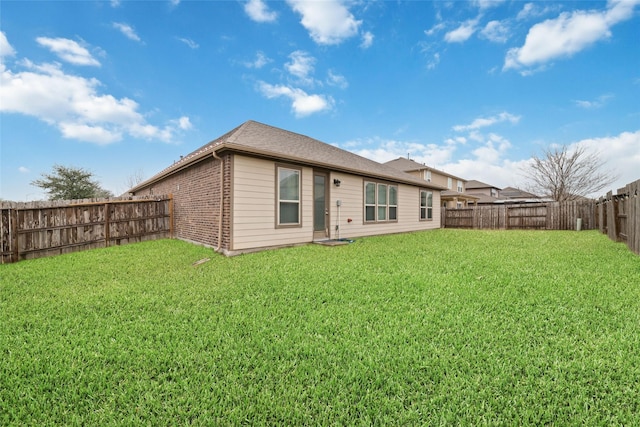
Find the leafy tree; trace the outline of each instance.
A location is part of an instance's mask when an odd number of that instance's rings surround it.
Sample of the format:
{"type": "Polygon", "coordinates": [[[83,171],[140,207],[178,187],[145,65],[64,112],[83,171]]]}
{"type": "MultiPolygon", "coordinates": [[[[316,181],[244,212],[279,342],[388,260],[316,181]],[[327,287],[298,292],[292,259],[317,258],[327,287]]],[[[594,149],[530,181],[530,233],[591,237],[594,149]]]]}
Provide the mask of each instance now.
{"type": "Polygon", "coordinates": [[[93,173],[82,168],[68,167],[55,164],[52,173],[47,174],[43,173],[42,178],[31,182],[32,185],[42,188],[48,193],[50,200],[62,200],[92,198],[104,198],[114,196],[111,192],[102,188],[98,182],[93,179],[93,173]]]}
{"type": "Polygon", "coordinates": [[[545,149],[542,156],[533,156],[532,161],[524,171],[529,184],[527,189],[537,194],[548,196],[557,201],[567,201],[589,196],[606,188],[618,178],[614,174],[603,170],[605,162],[596,153],[590,152],[585,147],[578,147],[570,152],[566,146],[558,147],[545,149]]]}

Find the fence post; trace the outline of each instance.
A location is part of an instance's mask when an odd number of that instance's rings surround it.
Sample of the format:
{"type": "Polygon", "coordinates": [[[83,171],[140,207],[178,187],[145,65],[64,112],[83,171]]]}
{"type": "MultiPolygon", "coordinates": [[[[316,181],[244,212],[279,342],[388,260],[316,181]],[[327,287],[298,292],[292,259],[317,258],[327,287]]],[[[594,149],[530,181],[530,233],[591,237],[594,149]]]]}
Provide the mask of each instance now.
{"type": "Polygon", "coordinates": [[[18,213],[17,209],[9,209],[9,219],[10,241],[11,249],[12,253],[10,257],[10,262],[17,262],[19,259],[19,250],[18,243],[19,243],[17,226],[18,220],[18,213]]]}
{"type": "Polygon", "coordinates": [[[619,216],[620,208],[620,202],[617,198],[613,200],[613,212],[615,232],[614,237],[615,235],[615,241],[622,241],[622,239],[620,235],[621,231],[621,221],[619,216]]]}
{"type": "Polygon", "coordinates": [[[169,201],[169,230],[170,238],[173,239],[174,237],[174,202],[173,195],[174,194],[170,193],[168,203],[169,201]]]}
{"type": "Polygon", "coordinates": [[[105,247],[109,247],[110,245],[110,211],[109,204],[110,203],[106,202],[103,207],[104,211],[104,227],[105,243],[105,247]]]}

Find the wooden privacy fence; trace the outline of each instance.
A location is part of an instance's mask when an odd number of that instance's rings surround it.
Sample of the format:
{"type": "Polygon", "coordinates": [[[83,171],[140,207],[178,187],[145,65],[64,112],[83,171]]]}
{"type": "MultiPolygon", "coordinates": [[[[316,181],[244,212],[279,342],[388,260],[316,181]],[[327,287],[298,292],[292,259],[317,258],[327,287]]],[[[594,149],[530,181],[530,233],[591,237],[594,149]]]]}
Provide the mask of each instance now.
{"type": "Polygon", "coordinates": [[[1,263],[6,263],[101,247],[105,247],[161,238],[173,237],[173,201],[171,196],[149,196],[147,197],[135,197],[18,203],[12,202],[4,202],[0,205],[1,215],[1,263]]]}
{"type": "Polygon", "coordinates": [[[611,240],[625,242],[630,250],[640,255],[640,179],[618,190],[616,195],[613,195],[611,191],[605,196],[600,198],[597,203],[599,222],[598,228],[603,233],[608,235],[611,240]]]}
{"type": "Polygon", "coordinates": [[[480,206],[458,209],[442,209],[442,225],[446,228],[495,229],[534,229],[557,230],[572,230],[577,228],[579,218],[581,229],[597,229],[596,206],[594,201],[572,201],[570,202],[549,202],[529,204],[522,203],[480,206]]]}

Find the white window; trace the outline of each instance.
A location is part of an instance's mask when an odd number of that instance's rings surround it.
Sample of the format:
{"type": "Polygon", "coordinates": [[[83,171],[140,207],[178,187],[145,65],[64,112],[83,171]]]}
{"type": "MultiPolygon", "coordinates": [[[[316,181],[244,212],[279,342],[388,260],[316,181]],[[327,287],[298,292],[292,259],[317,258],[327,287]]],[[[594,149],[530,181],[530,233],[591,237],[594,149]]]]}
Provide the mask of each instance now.
{"type": "Polygon", "coordinates": [[[365,214],[365,222],[376,222],[393,221],[397,220],[397,186],[380,183],[369,182],[365,182],[365,198],[364,202],[365,214]]]}
{"type": "Polygon", "coordinates": [[[464,191],[463,186],[463,182],[461,180],[457,180],[457,190],[460,194],[461,193],[464,191]]]}
{"type": "Polygon", "coordinates": [[[376,183],[367,182],[365,185],[365,221],[375,221],[376,217],[376,183]]]}
{"type": "Polygon", "coordinates": [[[420,193],[420,220],[433,220],[433,194],[431,191],[421,190],[420,193]]]}
{"type": "Polygon", "coordinates": [[[431,171],[429,170],[425,170],[424,173],[424,179],[429,182],[431,182],[431,171]]]}
{"type": "Polygon", "coordinates": [[[448,189],[452,189],[452,179],[453,178],[449,177],[447,179],[447,187],[448,189]]]}
{"type": "Polygon", "coordinates": [[[383,184],[378,184],[377,201],[377,221],[387,221],[387,185],[383,184]]]}
{"type": "Polygon", "coordinates": [[[277,217],[278,225],[300,225],[300,178],[301,172],[300,170],[281,167],[277,167],[278,183],[278,190],[277,217]]]}
{"type": "Polygon", "coordinates": [[[388,206],[389,214],[388,216],[390,221],[394,221],[397,220],[397,208],[398,210],[397,201],[397,192],[398,190],[396,186],[389,186],[389,204],[388,206]]]}

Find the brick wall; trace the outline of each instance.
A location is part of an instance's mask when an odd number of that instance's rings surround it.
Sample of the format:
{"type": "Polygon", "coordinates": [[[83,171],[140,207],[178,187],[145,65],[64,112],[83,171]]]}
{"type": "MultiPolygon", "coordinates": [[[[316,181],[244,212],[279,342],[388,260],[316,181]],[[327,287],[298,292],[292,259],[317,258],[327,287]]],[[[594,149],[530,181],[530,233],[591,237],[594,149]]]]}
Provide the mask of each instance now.
{"type": "MultiPolygon", "coordinates": [[[[174,230],[176,237],[212,246],[218,246],[218,225],[220,194],[220,162],[212,157],[203,160],[138,191],[135,195],[164,194],[172,194],[174,202],[174,230]]],[[[230,177],[226,181],[225,187],[230,187],[231,166],[230,168],[230,155],[226,155],[225,172],[230,177]]],[[[222,206],[230,206],[230,191],[225,189],[225,201],[222,206]]],[[[227,236],[230,231],[224,231],[223,236],[223,243],[229,244],[227,236]]],[[[225,222],[230,223],[228,217],[225,222]]],[[[225,230],[229,230],[226,224],[225,230]]],[[[225,207],[226,212],[230,211],[225,207]]]]}
{"type": "Polygon", "coordinates": [[[231,232],[232,220],[231,216],[232,208],[231,202],[232,198],[232,161],[233,157],[232,154],[226,154],[220,157],[223,161],[224,174],[223,205],[222,236],[222,249],[231,250],[231,232]]]}

